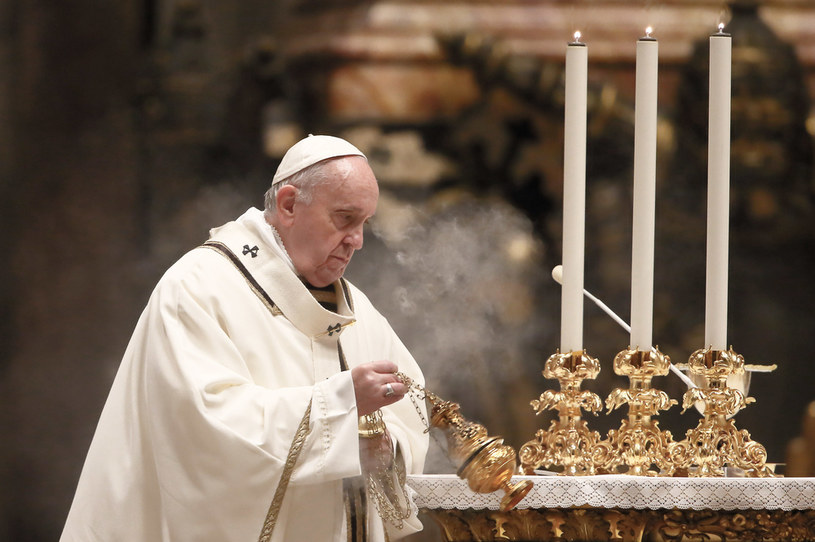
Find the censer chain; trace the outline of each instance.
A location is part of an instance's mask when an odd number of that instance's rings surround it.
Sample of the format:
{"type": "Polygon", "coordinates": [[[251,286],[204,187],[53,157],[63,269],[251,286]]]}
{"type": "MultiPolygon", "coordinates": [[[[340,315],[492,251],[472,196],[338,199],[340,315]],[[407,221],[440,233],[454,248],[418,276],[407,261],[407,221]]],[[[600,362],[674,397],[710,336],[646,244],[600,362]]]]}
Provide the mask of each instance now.
{"type": "Polygon", "coordinates": [[[396,376],[401,382],[408,387],[408,395],[421,421],[425,427],[424,433],[429,433],[440,449],[445,451],[444,456],[451,465],[455,468],[455,464],[450,458],[447,452],[447,447],[432,430],[431,425],[423,413],[417,400],[427,400],[434,404],[442,403],[442,399],[428,390],[423,386],[417,383],[403,373],[397,371],[396,376]]]}

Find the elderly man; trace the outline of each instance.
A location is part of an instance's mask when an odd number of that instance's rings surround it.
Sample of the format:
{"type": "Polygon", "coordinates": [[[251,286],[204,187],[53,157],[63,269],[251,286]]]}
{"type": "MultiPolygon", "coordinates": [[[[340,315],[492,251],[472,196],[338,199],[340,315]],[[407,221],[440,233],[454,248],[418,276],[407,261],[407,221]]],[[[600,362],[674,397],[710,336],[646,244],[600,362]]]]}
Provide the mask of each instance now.
{"type": "Polygon", "coordinates": [[[395,373],[399,370],[421,384],[422,372],[392,329],[361,291],[341,277],[354,252],[363,246],[363,225],[375,214],[378,185],[364,155],[347,141],[329,136],[308,136],[285,154],[266,196],[265,211],[250,209],[235,221],[211,231],[209,241],[182,257],[159,281],[135,329],[102,414],[81,475],[62,538],[62,542],[185,541],[300,541],[393,540],[422,529],[404,483],[406,473],[421,472],[427,447],[424,404],[403,399],[407,390],[395,373]]]}

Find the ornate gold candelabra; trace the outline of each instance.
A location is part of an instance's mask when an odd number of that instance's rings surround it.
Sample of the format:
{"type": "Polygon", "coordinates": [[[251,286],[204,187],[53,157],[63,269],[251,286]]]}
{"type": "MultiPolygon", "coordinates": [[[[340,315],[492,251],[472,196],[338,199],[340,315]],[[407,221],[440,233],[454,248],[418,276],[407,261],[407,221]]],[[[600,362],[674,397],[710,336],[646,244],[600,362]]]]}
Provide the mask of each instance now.
{"type": "Polygon", "coordinates": [[[585,409],[595,414],[602,409],[602,402],[599,396],[587,390],[579,389],[584,379],[594,379],[601,369],[598,360],[589,356],[582,350],[562,354],[558,352],[547,359],[543,372],[545,378],[558,380],[562,389],[558,392],[547,390],[537,399],[530,402],[537,415],[545,410],[557,409],[559,420],[553,420],[548,430],[539,429],[536,433],[536,438],[524,444],[519,451],[520,462],[525,473],[531,474],[539,467],[563,466],[563,475],[588,475],[595,474],[595,463],[592,456],[601,436],[595,431],[590,431],[581,414],[581,409],[585,409]]]}
{"type": "Polygon", "coordinates": [[[671,432],[659,430],[658,422],[652,419],[661,410],[666,410],[678,402],[669,398],[665,392],[651,387],[652,377],[667,375],[670,369],[670,358],[655,349],[648,351],[629,348],[618,353],[614,360],[614,373],[629,377],[630,385],[628,389],[615,388],[605,401],[609,412],[625,404],[629,404],[628,417],[622,421],[620,430],[610,430],[608,440],[599,443],[594,454],[598,469],[611,471],[621,466],[627,467],[626,474],[645,475],[670,474],[673,470],[669,454],[669,446],[672,441],[671,432]]]}
{"type": "Polygon", "coordinates": [[[689,357],[688,368],[693,378],[701,383],[700,387],[688,389],[683,398],[683,412],[698,403],[703,416],[696,428],[689,430],[684,441],[672,443],[670,447],[670,457],[674,468],[691,476],[724,476],[724,466],[736,467],[743,470],[746,476],[757,477],[775,476],[766,465],[766,448],[752,439],[746,430],[737,430],[731,417],[755,399],[747,397],[739,390],[728,386],[728,376],[744,374],[744,358],[732,350],[714,350],[710,348],[697,350],[689,357]]]}
{"type": "MultiPolygon", "coordinates": [[[[414,382],[404,374],[398,373],[400,380],[430,403],[431,407],[429,428],[434,427],[443,431],[447,441],[447,454],[457,467],[457,475],[468,482],[469,488],[478,493],[489,493],[501,490],[505,492],[500,504],[500,511],[512,510],[531,490],[533,483],[527,480],[512,484],[511,479],[517,470],[517,457],[514,448],[503,443],[502,437],[488,435],[486,428],[482,425],[467,420],[460,414],[460,404],[444,400],[414,382]]],[[[417,412],[422,416],[421,411],[417,408],[417,412]]]]}

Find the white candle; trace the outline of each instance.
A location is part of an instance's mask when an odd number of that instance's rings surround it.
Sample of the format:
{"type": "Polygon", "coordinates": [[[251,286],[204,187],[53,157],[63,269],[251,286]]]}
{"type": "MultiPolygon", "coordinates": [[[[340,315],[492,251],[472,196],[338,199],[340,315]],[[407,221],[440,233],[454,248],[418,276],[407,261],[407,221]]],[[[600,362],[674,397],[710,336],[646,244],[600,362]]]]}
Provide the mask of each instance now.
{"type": "Polygon", "coordinates": [[[731,36],[722,32],[723,25],[719,25],[719,32],[710,36],[709,101],[708,181],[707,220],[706,285],[705,346],[718,350],[726,350],[728,279],[729,203],[731,83],[731,36]]]}
{"type": "Polygon", "coordinates": [[[562,256],[563,274],[561,308],[561,352],[574,352],[582,350],[583,318],[583,295],[585,216],[586,154],[587,100],[587,46],[579,41],[580,35],[578,31],[573,42],[568,44],[566,54],[565,85],[563,231],[563,241],[562,256]]]}
{"type": "Polygon", "coordinates": [[[658,83],[658,41],[650,36],[650,26],[646,31],[646,36],[638,40],[636,50],[635,128],[634,147],[632,265],[631,288],[631,330],[630,335],[631,347],[650,352],[652,344],[655,222],[656,160],[658,83]]]}

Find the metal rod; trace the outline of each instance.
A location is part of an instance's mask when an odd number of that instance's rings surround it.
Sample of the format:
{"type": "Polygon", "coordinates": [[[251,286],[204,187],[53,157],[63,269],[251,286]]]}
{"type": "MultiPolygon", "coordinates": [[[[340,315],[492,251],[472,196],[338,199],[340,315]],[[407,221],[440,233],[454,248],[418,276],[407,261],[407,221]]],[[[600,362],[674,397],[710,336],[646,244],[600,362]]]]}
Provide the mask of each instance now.
{"type": "MultiPolygon", "coordinates": [[[[585,289],[583,291],[584,295],[592,301],[601,309],[624,329],[630,334],[631,326],[615,313],[604,303],[585,289]]],[[[670,367],[671,371],[685,383],[689,388],[693,388],[697,387],[689,377],[680,370],[671,362],[670,367]]],[[[562,265],[556,265],[552,271],[552,276],[555,281],[562,285],[562,265]]]]}

